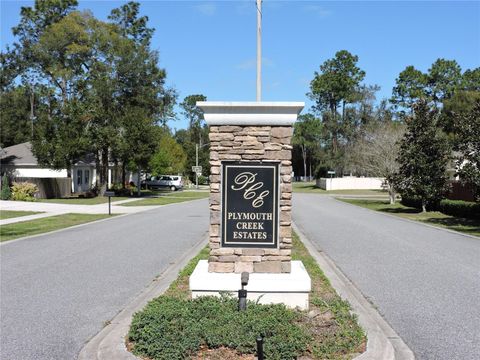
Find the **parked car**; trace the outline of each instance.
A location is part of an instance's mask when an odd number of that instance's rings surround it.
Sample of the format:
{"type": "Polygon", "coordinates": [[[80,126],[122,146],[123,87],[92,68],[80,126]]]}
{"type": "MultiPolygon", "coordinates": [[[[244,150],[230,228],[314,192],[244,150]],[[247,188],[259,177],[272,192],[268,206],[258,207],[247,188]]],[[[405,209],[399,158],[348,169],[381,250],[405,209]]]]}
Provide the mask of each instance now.
{"type": "Polygon", "coordinates": [[[154,176],[150,177],[147,181],[143,181],[141,185],[146,185],[147,188],[152,189],[157,189],[168,188],[172,191],[183,189],[183,181],[181,176],[175,175],[163,175],[159,176],[154,176]]]}

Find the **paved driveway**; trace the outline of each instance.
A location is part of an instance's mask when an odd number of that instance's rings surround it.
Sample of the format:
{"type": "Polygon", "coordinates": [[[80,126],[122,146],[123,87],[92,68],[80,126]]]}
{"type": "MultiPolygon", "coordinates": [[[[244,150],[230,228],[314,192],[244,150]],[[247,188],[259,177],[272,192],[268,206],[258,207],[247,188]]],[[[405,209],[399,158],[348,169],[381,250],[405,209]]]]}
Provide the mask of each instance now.
{"type": "MultiPolygon", "coordinates": [[[[58,203],[36,202],[14,201],[8,201],[0,200],[0,210],[27,211],[35,211],[43,213],[24,216],[9,218],[0,220],[0,225],[3,225],[48,217],[58,215],[70,213],[97,214],[108,214],[108,203],[92,205],[66,204],[58,203]]],[[[141,212],[153,209],[155,207],[149,206],[120,206],[120,204],[137,201],[140,199],[134,198],[111,202],[111,211],[113,214],[134,213],[141,212]]]]}
{"type": "Polygon", "coordinates": [[[337,265],[378,308],[380,312],[414,352],[418,359],[447,360],[480,360],[480,239],[460,235],[406,221],[340,202],[328,196],[295,193],[293,200],[293,218],[300,229],[334,261],[337,265]]]}
{"type": "Polygon", "coordinates": [[[5,360],[54,359],[64,360],[75,358],[85,342],[99,331],[108,320],[112,318],[174,260],[203,238],[208,230],[208,206],[206,199],[166,206],[151,210],[56,233],[1,245],[1,345],[0,358],[5,360]]]}

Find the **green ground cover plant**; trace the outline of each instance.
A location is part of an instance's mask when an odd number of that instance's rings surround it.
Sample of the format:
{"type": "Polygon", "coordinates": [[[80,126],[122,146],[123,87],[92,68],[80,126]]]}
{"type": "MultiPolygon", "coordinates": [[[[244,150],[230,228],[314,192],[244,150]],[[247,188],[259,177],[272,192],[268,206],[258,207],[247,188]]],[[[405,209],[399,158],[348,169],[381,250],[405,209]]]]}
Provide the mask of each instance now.
{"type": "Polygon", "coordinates": [[[208,259],[209,249],[205,248],[181,271],[164,295],[150,302],[145,309],[134,315],[127,342],[128,349],[145,359],[247,359],[253,359],[255,354],[255,339],[260,333],[265,339],[265,351],[266,359],[294,359],[303,356],[315,359],[350,359],[364,351],[366,342],[364,333],[351,313],[349,305],[338,297],[319,267],[295,234],[294,234],[292,255],[294,259],[302,260],[312,279],[312,289],[309,312],[293,310],[281,305],[263,305],[249,302],[245,312],[237,312],[237,299],[226,296],[221,298],[207,297],[191,300],[188,285],[188,279],[200,259],[208,259]]]}
{"type": "Polygon", "coordinates": [[[0,219],[2,220],[11,218],[20,217],[24,216],[38,214],[43,212],[25,211],[3,210],[0,210],[0,219]]]}
{"type": "Polygon", "coordinates": [[[409,219],[426,223],[432,225],[437,226],[480,237],[480,219],[472,219],[447,215],[441,212],[437,211],[422,212],[421,210],[413,207],[408,207],[402,204],[398,203],[391,205],[387,201],[375,200],[345,199],[337,199],[345,202],[373,210],[382,212],[409,219]]]}
{"type": "MultiPolygon", "coordinates": [[[[64,204],[81,205],[95,205],[99,204],[108,203],[108,197],[98,196],[99,197],[85,198],[77,197],[67,198],[45,199],[38,199],[39,202],[54,203],[64,204]]],[[[112,202],[129,199],[129,197],[112,197],[111,200],[112,202]]]]}
{"type": "Polygon", "coordinates": [[[109,215],[99,214],[82,214],[70,213],[33,220],[9,224],[0,226],[0,240],[1,242],[26,236],[35,235],[73,226],[109,217],[109,215]]]}

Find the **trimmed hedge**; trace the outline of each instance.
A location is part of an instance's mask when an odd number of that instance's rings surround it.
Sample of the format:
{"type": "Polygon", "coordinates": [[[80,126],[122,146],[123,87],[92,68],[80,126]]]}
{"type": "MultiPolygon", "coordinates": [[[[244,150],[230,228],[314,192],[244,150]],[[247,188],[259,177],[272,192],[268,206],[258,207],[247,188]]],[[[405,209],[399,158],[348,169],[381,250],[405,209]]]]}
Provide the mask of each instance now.
{"type": "Polygon", "coordinates": [[[439,211],[445,214],[453,216],[460,217],[475,219],[480,219],[480,203],[474,202],[470,202],[459,200],[442,200],[439,205],[438,208],[439,211]]]}
{"type": "Polygon", "coordinates": [[[422,208],[420,199],[417,198],[404,196],[402,195],[400,203],[405,206],[408,207],[419,209],[421,210],[421,208],[422,208]]]}
{"type": "MultiPolygon", "coordinates": [[[[458,217],[468,218],[473,219],[480,219],[480,203],[476,202],[471,202],[459,200],[454,200],[444,199],[434,206],[427,206],[427,211],[439,211],[447,215],[458,217]]],[[[421,210],[421,202],[419,198],[405,197],[402,196],[401,204],[405,206],[415,208],[421,210]]]]}
{"type": "MultiPolygon", "coordinates": [[[[403,194],[400,203],[405,206],[415,208],[421,210],[422,210],[422,204],[421,199],[420,199],[416,197],[411,197],[403,196],[403,194]]],[[[438,206],[438,204],[434,204],[428,203],[426,207],[428,212],[429,211],[433,211],[437,210],[438,206]]]]}

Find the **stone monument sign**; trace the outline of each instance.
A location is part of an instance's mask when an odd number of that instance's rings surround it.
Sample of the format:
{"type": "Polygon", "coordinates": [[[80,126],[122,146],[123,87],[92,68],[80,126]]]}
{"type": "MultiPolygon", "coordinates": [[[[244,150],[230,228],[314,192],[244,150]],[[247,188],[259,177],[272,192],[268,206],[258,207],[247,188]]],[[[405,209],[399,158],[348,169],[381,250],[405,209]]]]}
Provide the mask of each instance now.
{"type": "Polygon", "coordinates": [[[204,111],[204,116],[210,130],[210,223],[209,238],[210,256],[208,262],[200,262],[189,281],[193,297],[224,291],[235,291],[239,283],[228,275],[238,276],[242,272],[250,272],[249,294],[262,294],[266,302],[285,302],[293,306],[306,307],[304,297],[310,290],[310,279],[301,262],[291,262],[292,236],[291,219],[292,197],[292,145],[293,125],[304,104],[297,102],[198,102],[198,106],[204,111]],[[287,297],[284,293],[302,294],[300,301],[282,301],[287,297]],[[271,294],[265,298],[266,293],[271,294]]]}

